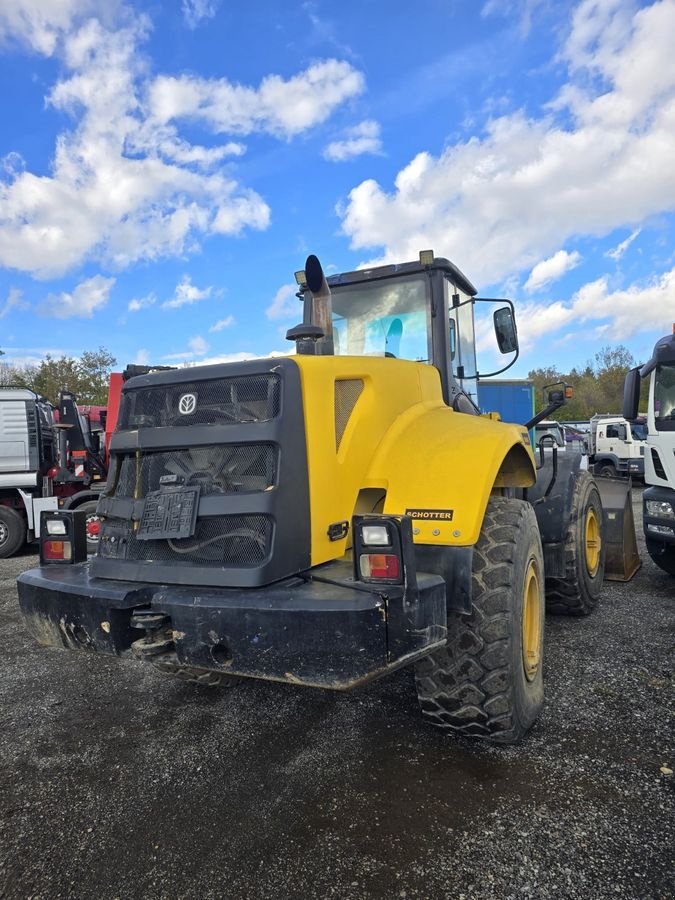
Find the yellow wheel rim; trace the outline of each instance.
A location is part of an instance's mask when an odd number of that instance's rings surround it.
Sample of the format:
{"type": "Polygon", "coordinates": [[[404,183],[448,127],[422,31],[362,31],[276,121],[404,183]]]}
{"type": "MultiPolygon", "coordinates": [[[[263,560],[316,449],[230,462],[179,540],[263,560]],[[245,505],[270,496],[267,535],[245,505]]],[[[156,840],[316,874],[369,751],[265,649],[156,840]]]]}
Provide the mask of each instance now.
{"type": "Polygon", "coordinates": [[[591,577],[595,576],[599,568],[602,545],[601,533],[598,519],[594,509],[590,507],[586,514],[584,535],[586,567],[588,572],[591,577]]]}
{"type": "Polygon", "coordinates": [[[524,671],[528,681],[534,680],[541,664],[542,646],[542,594],[539,573],[535,560],[531,559],[528,565],[524,585],[522,650],[524,671]]]}

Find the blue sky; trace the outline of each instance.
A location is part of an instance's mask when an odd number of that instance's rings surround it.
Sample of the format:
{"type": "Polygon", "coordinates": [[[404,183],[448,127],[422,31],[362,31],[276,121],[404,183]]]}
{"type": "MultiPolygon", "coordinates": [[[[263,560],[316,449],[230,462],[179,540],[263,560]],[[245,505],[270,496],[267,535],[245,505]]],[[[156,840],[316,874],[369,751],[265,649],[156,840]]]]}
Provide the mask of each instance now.
{"type": "MultiPolygon", "coordinates": [[[[121,0],[0,0],[0,345],[8,362],[37,362],[46,353],[75,355],[104,344],[121,362],[208,362],[286,351],[285,330],[300,319],[291,283],[309,251],[319,255],[328,271],[345,271],[367,263],[409,260],[426,247],[453,260],[486,296],[509,296],[516,302],[523,354],[513,376],[540,365],[581,366],[602,346],[623,343],[641,360],[675,320],[675,52],[675,1],[433,0],[384,0],[231,3],[208,0],[126,3],[121,0]]],[[[490,340],[480,331],[484,367],[493,363],[490,340]]]]}

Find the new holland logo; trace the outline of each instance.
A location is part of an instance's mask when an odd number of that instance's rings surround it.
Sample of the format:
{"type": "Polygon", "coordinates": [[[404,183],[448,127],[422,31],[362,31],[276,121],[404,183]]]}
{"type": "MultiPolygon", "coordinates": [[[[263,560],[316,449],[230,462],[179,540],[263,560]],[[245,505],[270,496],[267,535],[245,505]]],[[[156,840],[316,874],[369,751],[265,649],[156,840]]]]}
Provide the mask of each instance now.
{"type": "Polygon", "coordinates": [[[180,397],[178,405],[179,414],[188,415],[195,411],[197,403],[197,395],[190,393],[186,393],[180,397]]]}

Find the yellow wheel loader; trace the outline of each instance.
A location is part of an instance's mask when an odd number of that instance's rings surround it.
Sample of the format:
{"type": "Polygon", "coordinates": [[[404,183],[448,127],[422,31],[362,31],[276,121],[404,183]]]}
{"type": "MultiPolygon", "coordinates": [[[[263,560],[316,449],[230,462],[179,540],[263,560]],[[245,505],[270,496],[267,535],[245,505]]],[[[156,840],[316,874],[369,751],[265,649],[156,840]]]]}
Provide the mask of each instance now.
{"type": "MultiPolygon", "coordinates": [[[[418,261],[325,277],[316,256],[296,275],[304,320],[287,334],[297,344],[295,356],[159,372],[132,378],[124,385],[106,490],[98,505],[101,527],[98,552],[86,562],[77,512],[44,513],[40,567],[19,577],[20,605],[28,627],[41,644],[137,656],[178,677],[228,686],[246,677],[343,691],[413,663],[422,714],[437,727],[502,743],[518,742],[534,722],[542,706],[545,593],[556,611],[586,615],[596,603],[604,576],[603,513],[596,485],[575,454],[533,453],[527,428],[537,423],[507,424],[477,414],[474,323],[476,289],[453,263],[424,251],[418,261]]],[[[519,351],[511,301],[491,301],[499,351],[512,356],[519,351]]],[[[564,392],[557,391],[540,419],[564,402],[564,392]]]]}

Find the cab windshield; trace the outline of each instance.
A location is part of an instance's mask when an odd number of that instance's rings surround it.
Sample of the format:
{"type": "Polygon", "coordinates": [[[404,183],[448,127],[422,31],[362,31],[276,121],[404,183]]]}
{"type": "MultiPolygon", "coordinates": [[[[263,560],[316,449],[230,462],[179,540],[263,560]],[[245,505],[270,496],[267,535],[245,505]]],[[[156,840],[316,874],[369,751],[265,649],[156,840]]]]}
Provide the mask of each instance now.
{"type": "Polygon", "coordinates": [[[429,282],[425,275],[412,275],[381,281],[376,280],[359,284],[336,286],[331,287],[335,355],[370,355],[394,357],[428,363],[431,359],[431,344],[429,282]]]}
{"type": "Polygon", "coordinates": [[[654,411],[656,430],[675,431],[675,365],[669,364],[667,365],[658,365],[656,369],[654,391],[654,411]]]}

